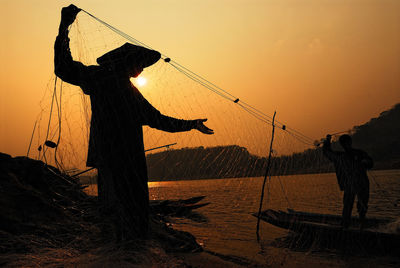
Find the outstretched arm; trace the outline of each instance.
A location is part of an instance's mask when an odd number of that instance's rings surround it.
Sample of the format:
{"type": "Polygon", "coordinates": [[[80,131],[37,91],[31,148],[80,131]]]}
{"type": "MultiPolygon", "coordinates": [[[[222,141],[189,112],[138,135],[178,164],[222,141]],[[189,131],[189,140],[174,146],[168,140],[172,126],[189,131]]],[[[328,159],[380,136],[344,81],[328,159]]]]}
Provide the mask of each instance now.
{"type": "MultiPolygon", "coordinates": [[[[69,26],[73,23],[77,15],[77,14],[82,10],[73,5],[63,8],[61,14],[61,20],[59,28],[59,32],[55,42],[54,49],[54,54],[55,74],[64,81],[72,84],[80,86],[84,88],[85,83],[89,76],[87,75],[91,68],[79,62],[73,60],[70,49],[69,45],[68,30],[69,26]]],[[[87,94],[89,92],[83,92],[87,94]]]]}
{"type": "Polygon", "coordinates": [[[322,149],[323,153],[328,159],[332,161],[336,161],[337,159],[337,153],[333,152],[331,146],[331,135],[328,134],[326,137],[326,139],[324,141],[322,149]]]}
{"type": "Polygon", "coordinates": [[[155,108],[137,91],[140,100],[142,123],[144,125],[149,125],[150,127],[169,132],[177,132],[188,131],[194,128],[204,134],[214,134],[213,130],[205,126],[204,123],[208,119],[185,120],[173,118],[162,114],[155,108]]]}

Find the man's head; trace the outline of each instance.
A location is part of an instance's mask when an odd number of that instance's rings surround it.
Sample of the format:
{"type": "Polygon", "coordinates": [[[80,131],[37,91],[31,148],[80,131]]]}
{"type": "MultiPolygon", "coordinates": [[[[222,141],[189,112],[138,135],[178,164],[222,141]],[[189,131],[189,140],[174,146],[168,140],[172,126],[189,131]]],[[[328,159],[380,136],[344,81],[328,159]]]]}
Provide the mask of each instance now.
{"type": "Polygon", "coordinates": [[[352,147],[352,140],[351,136],[350,136],[346,134],[340,136],[339,141],[340,145],[344,148],[345,151],[350,150],[352,147]]]}
{"type": "Polygon", "coordinates": [[[129,43],[125,43],[124,45],[109,52],[105,54],[97,59],[97,63],[102,66],[109,67],[123,75],[126,75],[130,77],[137,77],[143,70],[143,69],[152,65],[160,59],[161,55],[159,52],[152,50],[139,46],[134,45],[129,43]]]}
{"type": "Polygon", "coordinates": [[[124,69],[129,77],[133,77],[135,78],[139,76],[145,67],[143,65],[140,60],[138,60],[136,56],[131,54],[129,54],[124,58],[124,62],[122,63],[121,64],[120,69],[124,69]]]}

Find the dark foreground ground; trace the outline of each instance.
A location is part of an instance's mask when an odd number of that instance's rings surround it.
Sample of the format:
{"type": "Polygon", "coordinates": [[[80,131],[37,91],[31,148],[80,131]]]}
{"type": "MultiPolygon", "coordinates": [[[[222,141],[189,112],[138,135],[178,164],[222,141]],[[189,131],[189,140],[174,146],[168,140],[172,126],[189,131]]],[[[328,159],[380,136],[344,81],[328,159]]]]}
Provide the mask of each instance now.
{"type": "MultiPolygon", "coordinates": [[[[266,257],[261,260],[250,260],[236,256],[225,255],[205,250],[197,243],[195,237],[189,233],[172,229],[170,223],[171,217],[184,217],[194,220],[197,214],[184,206],[180,207],[181,202],[152,202],[151,233],[149,239],[120,243],[115,242],[111,223],[105,218],[100,216],[97,205],[97,198],[86,194],[77,180],[62,173],[54,167],[46,166],[43,162],[23,157],[14,157],[0,153],[0,266],[13,267],[168,267],[391,267],[398,267],[399,261],[398,257],[363,255],[359,257],[349,256],[343,251],[339,257],[337,252],[316,251],[312,249],[294,250],[284,241],[274,245],[260,243],[260,255],[266,257]]],[[[187,207],[196,208],[199,204],[196,200],[194,205],[187,207]]]]}
{"type": "Polygon", "coordinates": [[[117,243],[113,235],[112,226],[108,220],[100,216],[97,205],[97,198],[86,194],[77,180],[62,173],[57,169],[42,162],[24,157],[14,157],[0,153],[0,266],[19,267],[50,266],[107,267],[228,267],[243,266],[257,266],[247,262],[226,258],[209,252],[205,252],[190,233],[175,230],[168,226],[168,218],[176,216],[184,217],[186,213],[191,215],[191,211],[179,210],[178,215],[169,209],[165,214],[160,210],[159,203],[155,204],[151,218],[151,234],[148,239],[121,243],[117,243]]]}

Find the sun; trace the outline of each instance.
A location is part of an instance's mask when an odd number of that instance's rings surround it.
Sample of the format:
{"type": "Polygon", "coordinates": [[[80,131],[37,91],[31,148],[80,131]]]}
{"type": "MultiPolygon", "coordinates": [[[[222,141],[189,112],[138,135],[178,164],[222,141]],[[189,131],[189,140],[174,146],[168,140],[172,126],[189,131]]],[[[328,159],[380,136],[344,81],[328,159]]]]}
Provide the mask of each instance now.
{"type": "Polygon", "coordinates": [[[136,80],[137,85],[140,87],[142,87],[146,85],[147,84],[147,80],[146,78],[141,76],[142,77],[138,77],[136,80]]]}

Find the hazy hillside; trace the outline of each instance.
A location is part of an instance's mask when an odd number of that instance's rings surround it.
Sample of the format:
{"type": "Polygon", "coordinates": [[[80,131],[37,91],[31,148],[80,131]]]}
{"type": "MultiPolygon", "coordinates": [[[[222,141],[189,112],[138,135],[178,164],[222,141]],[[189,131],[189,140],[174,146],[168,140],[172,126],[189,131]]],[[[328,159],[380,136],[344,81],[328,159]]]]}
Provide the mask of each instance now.
{"type": "Polygon", "coordinates": [[[368,123],[354,127],[354,132],[353,136],[354,142],[354,147],[361,148],[369,153],[376,163],[375,167],[383,169],[400,168],[400,103],[389,110],[383,112],[376,118],[371,119],[368,123]]]}
{"type": "MultiPolygon", "coordinates": [[[[147,155],[147,161],[150,180],[200,179],[211,178],[244,177],[263,176],[267,165],[266,157],[251,155],[246,148],[240,147],[236,145],[205,148],[202,147],[173,150],[147,155]]],[[[400,168],[400,104],[398,104],[391,109],[381,113],[378,118],[374,118],[362,125],[353,128],[353,133],[354,147],[362,149],[369,153],[374,160],[376,169],[387,169],[400,168]]],[[[273,158],[271,169],[271,174],[276,175],[310,173],[320,173],[333,171],[333,165],[322,156],[321,148],[317,148],[287,156],[282,156],[273,158]]],[[[336,149],[341,149],[335,142],[332,146],[336,149]]]]}

